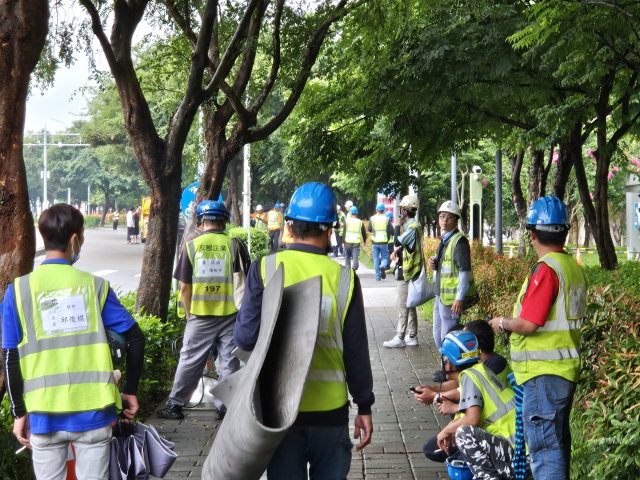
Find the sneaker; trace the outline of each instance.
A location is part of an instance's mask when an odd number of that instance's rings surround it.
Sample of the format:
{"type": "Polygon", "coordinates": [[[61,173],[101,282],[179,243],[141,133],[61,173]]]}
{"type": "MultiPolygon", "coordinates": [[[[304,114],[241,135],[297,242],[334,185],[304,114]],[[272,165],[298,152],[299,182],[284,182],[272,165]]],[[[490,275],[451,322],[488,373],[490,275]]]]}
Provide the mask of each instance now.
{"type": "Polygon", "coordinates": [[[381,278],[376,278],[376,281],[381,281],[381,278]]]}
{"type": "Polygon", "coordinates": [[[412,337],[410,336],[406,338],[405,337],[405,342],[406,346],[418,346],[418,341],[417,336],[412,337]]]}
{"type": "Polygon", "coordinates": [[[156,410],[156,413],[159,418],[174,419],[184,419],[184,414],[182,411],[183,407],[176,405],[167,405],[165,408],[156,410]]]}
{"type": "Polygon", "coordinates": [[[226,410],[224,411],[216,410],[215,416],[215,420],[222,421],[226,415],[226,410]]]}
{"type": "Polygon", "coordinates": [[[383,269],[381,269],[381,277],[382,279],[386,279],[386,271],[383,269]]]}
{"type": "Polygon", "coordinates": [[[401,339],[397,334],[393,339],[389,341],[385,341],[383,344],[384,347],[391,348],[402,348],[406,346],[405,341],[402,337],[401,339]]]}

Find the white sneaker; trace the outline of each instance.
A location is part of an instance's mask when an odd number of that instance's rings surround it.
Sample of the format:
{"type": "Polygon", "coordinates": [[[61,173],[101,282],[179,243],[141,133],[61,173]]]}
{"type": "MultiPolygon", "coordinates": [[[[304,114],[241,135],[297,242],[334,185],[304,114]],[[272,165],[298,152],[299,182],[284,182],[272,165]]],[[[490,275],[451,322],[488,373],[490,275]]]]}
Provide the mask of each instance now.
{"type": "Polygon", "coordinates": [[[393,339],[389,341],[385,341],[383,344],[384,347],[391,348],[401,348],[405,347],[405,340],[396,335],[393,339]]]}
{"type": "Polygon", "coordinates": [[[410,337],[405,337],[405,345],[408,346],[418,346],[418,340],[417,336],[413,337],[409,336],[410,337]]]}

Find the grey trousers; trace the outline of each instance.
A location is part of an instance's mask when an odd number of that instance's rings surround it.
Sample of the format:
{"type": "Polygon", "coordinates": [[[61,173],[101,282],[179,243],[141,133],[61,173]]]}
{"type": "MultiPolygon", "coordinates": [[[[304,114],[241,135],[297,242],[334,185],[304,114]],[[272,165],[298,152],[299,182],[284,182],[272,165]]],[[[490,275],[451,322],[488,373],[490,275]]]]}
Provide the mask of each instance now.
{"type": "Polygon", "coordinates": [[[408,286],[409,282],[407,281],[401,280],[397,282],[398,286],[398,290],[396,307],[399,312],[399,316],[396,331],[398,336],[402,338],[408,333],[411,337],[417,335],[418,326],[417,323],[417,312],[415,307],[407,308],[408,286]]]}
{"type": "Polygon", "coordinates": [[[32,447],[32,457],[35,474],[38,480],[67,480],[67,456],[69,449],[69,443],[72,442],[75,450],[76,462],[75,472],[78,480],[108,480],[111,447],[112,429],[111,424],[101,428],[82,432],[71,432],[61,431],[44,434],[32,434],[30,440],[32,447]]]}
{"type": "Polygon", "coordinates": [[[350,266],[355,272],[359,268],[359,264],[360,244],[355,244],[345,243],[345,266],[350,266]]]}
{"type": "Polygon", "coordinates": [[[447,306],[441,303],[439,296],[436,296],[434,303],[433,316],[433,328],[434,340],[439,351],[443,341],[450,329],[459,323],[460,319],[460,315],[454,315],[451,311],[451,306],[447,306]]]}
{"type": "MultiPolygon", "coordinates": [[[[236,319],[237,313],[227,316],[219,317],[199,318],[193,315],[187,322],[181,352],[172,390],[167,401],[167,405],[174,405],[185,406],[188,402],[196,389],[214,342],[217,342],[220,367],[218,382],[240,369],[239,360],[230,354],[235,347],[233,336],[233,331],[236,319]]],[[[221,411],[227,411],[224,405],[219,399],[214,400],[216,408],[221,411]]]]}
{"type": "Polygon", "coordinates": [[[276,230],[269,230],[270,244],[270,252],[277,252],[280,242],[281,232],[280,228],[276,230]]]}

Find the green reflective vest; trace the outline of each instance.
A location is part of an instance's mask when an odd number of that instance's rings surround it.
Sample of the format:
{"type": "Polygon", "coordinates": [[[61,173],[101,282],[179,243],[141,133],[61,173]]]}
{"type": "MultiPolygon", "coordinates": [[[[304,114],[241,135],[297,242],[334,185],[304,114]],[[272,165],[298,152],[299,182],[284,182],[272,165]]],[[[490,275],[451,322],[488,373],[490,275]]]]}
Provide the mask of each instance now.
{"type": "Polygon", "coordinates": [[[372,233],[372,241],[376,243],[388,243],[387,226],[390,220],[383,214],[377,214],[371,217],[372,233]]]}
{"type": "Polygon", "coordinates": [[[515,395],[509,383],[505,384],[487,367],[483,363],[479,363],[461,372],[460,377],[461,382],[463,376],[468,376],[482,393],[483,401],[483,406],[478,426],[493,435],[500,436],[507,440],[513,447],[515,443],[516,424],[515,395]]]}
{"type": "MultiPolygon", "coordinates": [[[[543,262],[556,272],[559,282],[558,294],[544,325],[535,332],[526,335],[512,334],[510,338],[512,367],[517,381],[519,385],[537,376],[544,375],[556,375],[573,382],[578,382],[580,371],[580,346],[582,321],[586,314],[586,302],[587,282],[585,272],[572,256],[565,253],[553,252],[544,256],[538,263],[543,262]]],[[[522,309],[522,300],[527,290],[531,273],[523,284],[513,311],[513,316],[518,318],[522,309]]]]}
{"type": "Polygon", "coordinates": [[[17,278],[14,282],[15,301],[23,335],[22,340],[18,346],[21,373],[24,383],[24,401],[28,412],[61,414],[101,410],[112,405],[121,410],[121,400],[115,381],[111,356],[101,313],[108,295],[109,284],[104,280],[65,264],[45,264],[30,274],[17,278]]]}
{"type": "Polygon", "coordinates": [[[190,307],[190,313],[197,316],[226,316],[237,312],[233,295],[233,263],[234,255],[232,239],[223,233],[205,233],[187,243],[186,249],[193,269],[192,282],[192,293],[190,307]]]}
{"type": "Polygon", "coordinates": [[[415,230],[415,246],[413,254],[409,252],[406,246],[403,249],[403,277],[405,281],[408,281],[420,273],[423,266],[423,233],[417,221],[414,220],[411,224],[405,227],[405,231],[410,228],[415,230]]]}
{"type": "Polygon", "coordinates": [[[351,268],[339,265],[327,256],[308,253],[292,250],[282,252],[264,257],[261,261],[261,274],[265,285],[275,273],[279,264],[284,264],[285,272],[285,288],[317,276],[322,275],[322,298],[319,330],[310,371],[299,410],[303,412],[325,411],[334,410],[344,406],[348,401],[345,369],[343,359],[343,347],[342,332],[347,311],[352,297],[354,285],[354,274],[351,268]]]}
{"type": "Polygon", "coordinates": [[[345,237],[344,242],[351,244],[360,244],[362,241],[362,220],[357,218],[350,217],[346,219],[345,237]]]}
{"type": "Polygon", "coordinates": [[[264,213],[260,214],[256,213],[256,228],[259,230],[267,230],[268,226],[267,224],[262,221],[265,217],[268,214],[264,213]]]}
{"type": "Polygon", "coordinates": [[[271,210],[268,214],[268,230],[277,230],[282,228],[282,217],[279,211],[275,210],[271,210]]]}
{"type": "MultiPolygon", "coordinates": [[[[456,232],[448,243],[441,266],[440,274],[440,300],[443,305],[451,306],[456,299],[458,288],[460,281],[458,268],[453,260],[453,256],[456,247],[459,241],[463,236],[461,232],[456,232]]],[[[476,296],[476,287],[473,276],[473,272],[471,272],[471,276],[469,284],[469,289],[465,298],[470,300],[476,296]]]]}

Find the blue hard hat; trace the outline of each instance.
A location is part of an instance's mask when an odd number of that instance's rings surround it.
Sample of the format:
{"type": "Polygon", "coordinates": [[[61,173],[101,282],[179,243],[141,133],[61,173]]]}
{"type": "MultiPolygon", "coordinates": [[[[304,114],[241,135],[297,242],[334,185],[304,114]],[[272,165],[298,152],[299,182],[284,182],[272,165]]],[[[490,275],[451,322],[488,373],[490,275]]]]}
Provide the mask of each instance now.
{"type": "Polygon", "coordinates": [[[459,458],[459,451],[445,461],[450,479],[455,480],[473,480],[473,474],[470,469],[467,463],[459,458]]]}
{"type": "Polygon", "coordinates": [[[378,203],[376,206],[376,210],[379,211],[384,211],[385,209],[385,207],[383,203],[378,203]]]}
{"type": "Polygon", "coordinates": [[[286,219],[325,224],[337,222],[337,201],[335,195],[329,187],[323,184],[316,182],[310,182],[299,187],[294,193],[291,199],[286,215],[286,219]]]}
{"type": "Polygon", "coordinates": [[[568,227],[570,225],[568,208],[558,197],[546,196],[533,203],[529,209],[527,219],[527,225],[535,226],[536,230],[555,231],[565,230],[558,226],[568,227]],[[554,228],[538,228],[541,226],[554,226],[554,228]]]}
{"type": "Polygon", "coordinates": [[[350,209],[350,213],[352,214],[356,214],[357,216],[358,212],[358,208],[356,206],[352,206],[350,209]]]}
{"type": "Polygon", "coordinates": [[[389,219],[393,218],[393,212],[391,211],[386,211],[385,214],[385,216],[389,218],[389,219]]]}
{"type": "Polygon", "coordinates": [[[205,200],[199,204],[196,213],[197,218],[202,218],[210,220],[228,220],[230,216],[224,204],[220,201],[209,200],[205,200]]]}
{"type": "Polygon", "coordinates": [[[480,348],[477,339],[474,334],[468,331],[455,331],[446,335],[440,350],[441,355],[445,356],[450,360],[452,364],[457,366],[467,364],[472,364],[480,361],[480,348]]]}
{"type": "Polygon", "coordinates": [[[280,204],[279,203],[275,203],[274,206],[275,209],[280,208],[280,204]]]}

